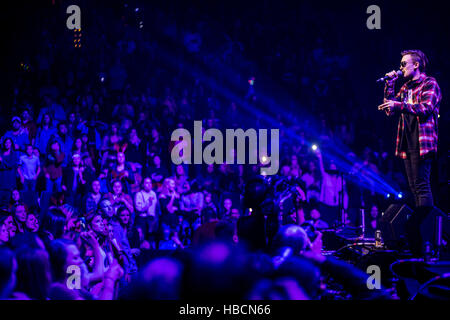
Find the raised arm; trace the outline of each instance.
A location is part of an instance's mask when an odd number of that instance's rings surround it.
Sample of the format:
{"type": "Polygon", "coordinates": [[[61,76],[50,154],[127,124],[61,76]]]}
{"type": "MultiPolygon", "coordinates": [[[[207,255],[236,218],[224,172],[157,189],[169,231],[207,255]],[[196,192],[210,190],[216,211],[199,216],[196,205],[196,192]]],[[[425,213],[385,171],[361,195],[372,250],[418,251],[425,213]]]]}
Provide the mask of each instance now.
{"type": "Polygon", "coordinates": [[[387,99],[388,100],[400,101],[401,99],[401,94],[403,87],[395,96],[395,82],[398,78],[398,75],[396,75],[396,71],[389,72],[391,73],[386,74],[386,77],[390,75],[392,79],[385,82],[384,95],[384,97],[385,103],[387,99]]]}
{"type": "Polygon", "coordinates": [[[93,271],[87,274],[88,282],[90,285],[99,282],[103,280],[103,271],[104,273],[103,264],[103,258],[101,252],[100,246],[97,240],[93,231],[91,231],[86,233],[82,234],[82,238],[87,242],[92,249],[94,256],[94,264],[93,271]]]}
{"type": "Polygon", "coordinates": [[[315,152],[318,158],[319,162],[319,168],[322,175],[325,173],[321,151],[318,148],[315,152]]]}

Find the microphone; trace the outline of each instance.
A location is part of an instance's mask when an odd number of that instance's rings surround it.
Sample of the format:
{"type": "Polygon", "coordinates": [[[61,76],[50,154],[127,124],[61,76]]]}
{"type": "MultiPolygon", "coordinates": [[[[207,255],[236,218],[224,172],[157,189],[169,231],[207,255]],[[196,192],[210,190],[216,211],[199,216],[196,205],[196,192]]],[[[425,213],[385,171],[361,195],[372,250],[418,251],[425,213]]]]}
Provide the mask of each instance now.
{"type": "MultiPolygon", "coordinates": [[[[379,82],[383,82],[387,80],[392,79],[388,76],[384,76],[386,77],[379,78],[376,82],[378,83],[379,82]]],[[[402,71],[398,70],[397,69],[396,73],[399,77],[402,76],[403,76],[403,75],[402,71]]]]}

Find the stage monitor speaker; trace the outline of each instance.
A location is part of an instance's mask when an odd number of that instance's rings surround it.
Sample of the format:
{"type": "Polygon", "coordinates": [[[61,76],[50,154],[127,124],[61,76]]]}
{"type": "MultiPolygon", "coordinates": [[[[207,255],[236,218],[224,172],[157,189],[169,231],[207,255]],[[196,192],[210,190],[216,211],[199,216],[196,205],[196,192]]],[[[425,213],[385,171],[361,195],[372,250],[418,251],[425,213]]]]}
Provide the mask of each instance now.
{"type": "MultiPolygon", "coordinates": [[[[409,214],[414,214],[414,211],[405,204],[393,204],[389,206],[380,220],[380,226],[384,242],[391,248],[396,244],[402,246],[406,241],[406,232],[405,228],[408,217],[409,214]]],[[[435,206],[433,208],[422,222],[420,229],[423,242],[427,241],[433,244],[437,243],[438,236],[437,227],[437,217],[441,217],[441,239],[445,240],[447,244],[450,238],[450,221],[448,215],[435,206]]]]}
{"type": "Polygon", "coordinates": [[[448,242],[450,234],[450,220],[447,214],[442,211],[436,207],[434,207],[424,220],[421,225],[421,233],[423,241],[428,241],[431,243],[436,243],[437,239],[437,228],[436,221],[438,217],[441,217],[441,235],[442,239],[448,242]]]}
{"type": "Polygon", "coordinates": [[[396,242],[404,242],[406,236],[405,227],[408,215],[412,214],[414,211],[405,204],[391,204],[386,210],[382,216],[380,220],[380,225],[383,239],[385,243],[396,242]]]}

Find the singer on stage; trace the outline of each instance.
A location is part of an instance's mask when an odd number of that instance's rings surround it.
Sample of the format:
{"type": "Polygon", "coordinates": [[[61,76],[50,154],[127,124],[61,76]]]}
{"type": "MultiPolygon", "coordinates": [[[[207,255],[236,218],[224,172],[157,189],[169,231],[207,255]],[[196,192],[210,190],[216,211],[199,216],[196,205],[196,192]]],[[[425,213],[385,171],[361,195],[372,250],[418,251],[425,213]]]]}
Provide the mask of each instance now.
{"type": "Polygon", "coordinates": [[[419,50],[410,50],[401,52],[401,61],[400,70],[407,81],[396,95],[394,91],[395,82],[398,78],[398,73],[394,71],[388,73],[384,93],[384,103],[378,106],[379,110],[385,111],[388,116],[399,115],[399,119],[396,143],[395,155],[403,159],[409,186],[414,196],[416,208],[414,215],[408,220],[407,231],[408,240],[412,253],[420,256],[422,243],[420,235],[420,224],[433,207],[433,198],[430,183],[431,163],[437,152],[438,134],[438,122],[439,106],[441,99],[441,91],[435,79],[426,75],[425,71],[428,61],[424,53],[419,50]]]}

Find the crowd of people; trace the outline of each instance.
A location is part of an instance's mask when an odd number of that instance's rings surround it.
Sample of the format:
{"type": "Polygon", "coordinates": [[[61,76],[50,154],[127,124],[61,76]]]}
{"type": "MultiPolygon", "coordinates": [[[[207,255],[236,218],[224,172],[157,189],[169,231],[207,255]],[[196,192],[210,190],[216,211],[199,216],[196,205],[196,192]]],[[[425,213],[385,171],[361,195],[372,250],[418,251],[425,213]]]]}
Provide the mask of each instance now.
{"type": "MultiPolygon", "coordinates": [[[[320,151],[338,137],[363,160],[355,163],[358,169],[364,168],[393,177],[395,168],[381,139],[361,148],[359,130],[348,117],[336,117],[327,110],[336,110],[335,95],[350,96],[348,87],[340,87],[348,75],[348,56],[322,39],[327,32],[308,33],[296,43],[297,31],[283,32],[293,21],[280,24],[260,21],[270,12],[268,8],[257,17],[235,17],[229,21],[215,22],[199,9],[147,8],[145,20],[131,7],[95,9],[86,14],[88,27],[82,29],[81,48],[74,48],[67,40],[67,33],[51,27],[60,21],[50,16],[36,36],[37,49],[26,54],[11,89],[13,94],[2,124],[0,164],[0,258],[1,264],[0,295],[1,299],[129,299],[140,298],[159,299],[240,297],[244,299],[332,299],[323,279],[330,276],[350,298],[392,298],[386,291],[369,291],[366,285],[367,275],[352,266],[321,254],[321,234],[307,235],[301,225],[313,226],[316,230],[327,229],[340,219],[338,208],[345,209],[347,225],[359,225],[358,212],[362,205],[368,209],[367,229],[374,233],[381,208],[380,197],[375,191],[352,185],[336,173],[339,168],[320,151]],[[253,214],[243,204],[243,193],[247,181],[259,175],[260,165],[215,164],[207,165],[173,165],[170,156],[172,148],[171,134],[175,128],[191,128],[194,120],[202,120],[205,128],[241,128],[274,127],[260,116],[251,113],[247,104],[264,111],[263,95],[257,84],[261,74],[278,79],[288,87],[301,89],[302,105],[309,105],[320,114],[319,129],[313,132],[310,121],[297,116],[293,125],[280,113],[274,117],[281,134],[280,167],[278,175],[295,184],[303,197],[302,206],[262,252],[245,247],[245,229],[239,221],[253,214]],[[238,85],[234,95],[225,95],[219,87],[229,80],[238,85]],[[315,151],[310,148],[310,141],[320,141],[321,148],[315,151]],[[224,72],[220,80],[208,80],[216,72],[224,72]],[[293,140],[282,132],[294,130],[297,139],[293,140]],[[255,86],[246,80],[255,75],[255,86]]],[[[352,100],[341,100],[339,107],[351,108],[352,100]]],[[[291,103],[286,113],[291,115],[296,106],[291,103]]]]}

